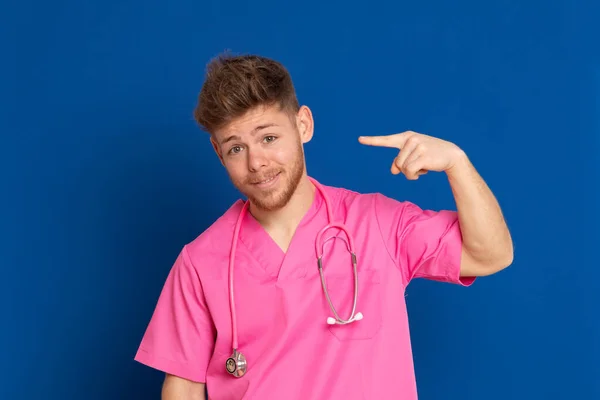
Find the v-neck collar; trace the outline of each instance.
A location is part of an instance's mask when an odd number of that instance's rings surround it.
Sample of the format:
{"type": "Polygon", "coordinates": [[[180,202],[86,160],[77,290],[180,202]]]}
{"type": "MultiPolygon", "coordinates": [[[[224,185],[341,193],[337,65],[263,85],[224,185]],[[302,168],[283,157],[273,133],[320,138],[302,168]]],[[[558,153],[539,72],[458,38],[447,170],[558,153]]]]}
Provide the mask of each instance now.
{"type": "MultiPolygon", "coordinates": [[[[304,243],[306,243],[304,229],[319,213],[320,209],[325,207],[319,188],[315,188],[314,198],[310,207],[301,220],[285,253],[262,226],[249,212],[246,212],[242,222],[239,240],[250,253],[267,275],[274,277],[279,277],[280,273],[284,268],[283,267],[296,257],[296,254],[311,252],[312,249],[298,248],[304,243]]],[[[256,267],[248,265],[248,269],[256,267]]],[[[256,275],[256,270],[251,272],[256,275]]],[[[326,212],[323,213],[326,219],[326,212]]]]}

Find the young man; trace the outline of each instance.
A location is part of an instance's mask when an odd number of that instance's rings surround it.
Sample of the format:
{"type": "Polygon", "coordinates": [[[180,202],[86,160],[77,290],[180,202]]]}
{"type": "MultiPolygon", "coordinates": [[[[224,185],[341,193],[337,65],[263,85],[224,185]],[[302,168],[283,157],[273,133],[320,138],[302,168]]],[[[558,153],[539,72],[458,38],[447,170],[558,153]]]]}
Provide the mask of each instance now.
{"type": "Polygon", "coordinates": [[[513,253],[511,237],[495,198],[462,150],[450,142],[410,131],[381,137],[362,137],[357,140],[366,145],[399,148],[390,171],[412,180],[429,171],[446,172],[456,201],[457,211],[427,211],[407,201],[396,201],[380,194],[361,194],[341,188],[325,186],[307,175],[303,147],[312,138],[314,127],[310,108],[298,104],[291,78],[285,68],[276,61],[257,56],[222,56],[210,62],[195,113],[196,122],[209,133],[212,145],[235,187],[249,200],[237,202],[197,238],[183,247],[169,274],[135,360],[166,373],[162,399],[204,399],[206,386],[210,399],[369,399],[392,398],[408,400],[417,398],[404,292],[411,279],[419,277],[468,286],[479,276],[494,274],[511,264],[513,253]]]}

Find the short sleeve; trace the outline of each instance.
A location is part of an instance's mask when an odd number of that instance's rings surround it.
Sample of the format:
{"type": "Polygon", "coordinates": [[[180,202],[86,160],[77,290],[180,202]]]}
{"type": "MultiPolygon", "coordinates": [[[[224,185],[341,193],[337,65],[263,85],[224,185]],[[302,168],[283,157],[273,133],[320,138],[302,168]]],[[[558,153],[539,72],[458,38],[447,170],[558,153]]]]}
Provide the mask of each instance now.
{"type": "Polygon", "coordinates": [[[462,253],[462,239],[457,212],[446,210],[439,211],[425,210],[410,202],[401,202],[378,193],[375,197],[375,210],[379,226],[388,251],[401,271],[406,285],[414,278],[422,278],[468,286],[472,284],[475,278],[460,276],[460,269],[462,253]]]}
{"type": "Polygon", "coordinates": [[[211,317],[204,298],[200,279],[190,260],[185,246],[171,268],[159,297],[157,304],[136,355],[135,360],[152,368],[196,382],[205,382],[206,372],[214,346],[215,332],[211,317]]]}

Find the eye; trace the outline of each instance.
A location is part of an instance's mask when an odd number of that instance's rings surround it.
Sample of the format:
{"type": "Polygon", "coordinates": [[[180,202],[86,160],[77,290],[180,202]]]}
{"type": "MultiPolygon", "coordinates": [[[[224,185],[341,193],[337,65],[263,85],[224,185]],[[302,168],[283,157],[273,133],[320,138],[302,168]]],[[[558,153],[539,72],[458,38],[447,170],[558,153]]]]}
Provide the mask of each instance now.
{"type": "Polygon", "coordinates": [[[272,142],[277,139],[276,138],[275,136],[266,136],[264,139],[266,143],[268,143],[272,142]]]}
{"type": "Polygon", "coordinates": [[[236,154],[240,152],[241,150],[241,146],[237,145],[235,146],[234,146],[227,152],[230,154],[236,154]]]}

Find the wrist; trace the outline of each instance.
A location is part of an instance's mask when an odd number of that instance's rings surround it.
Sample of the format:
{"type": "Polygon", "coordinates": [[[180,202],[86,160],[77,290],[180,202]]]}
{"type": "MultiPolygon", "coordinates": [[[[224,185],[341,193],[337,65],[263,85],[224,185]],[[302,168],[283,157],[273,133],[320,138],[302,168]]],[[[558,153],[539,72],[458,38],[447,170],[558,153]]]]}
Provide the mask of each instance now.
{"type": "Polygon", "coordinates": [[[470,164],[468,157],[465,152],[461,148],[457,148],[455,154],[453,158],[455,160],[451,164],[449,168],[446,169],[446,174],[451,178],[460,174],[468,168],[470,164]]]}

